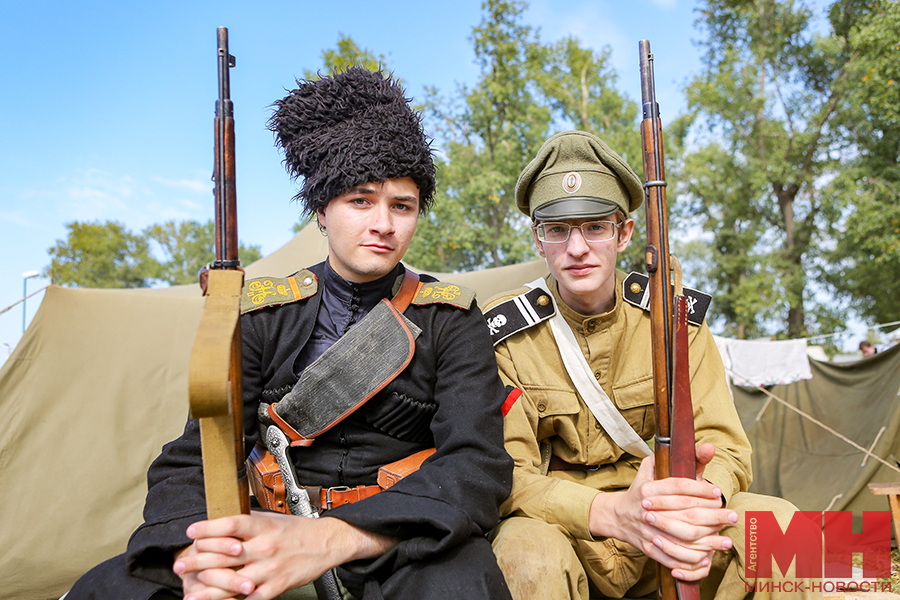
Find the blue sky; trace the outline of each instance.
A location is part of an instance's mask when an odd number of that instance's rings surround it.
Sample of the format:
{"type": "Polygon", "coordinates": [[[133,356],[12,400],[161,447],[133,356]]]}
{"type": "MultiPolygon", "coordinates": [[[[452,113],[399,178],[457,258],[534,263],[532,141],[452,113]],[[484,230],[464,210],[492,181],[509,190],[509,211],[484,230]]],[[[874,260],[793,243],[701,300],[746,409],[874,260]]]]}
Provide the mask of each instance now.
{"type": "MultiPolygon", "coordinates": [[[[296,193],[265,126],[271,103],[293,87],[294,77],[321,65],[321,51],[335,47],[339,34],[350,35],[360,46],[386,56],[390,67],[403,78],[412,97],[421,97],[424,86],[435,86],[447,96],[460,84],[475,85],[478,74],[469,39],[482,14],[480,1],[431,2],[398,0],[380,3],[343,0],[320,2],[273,0],[266,2],[161,1],[152,3],[35,1],[5,3],[0,31],[0,309],[22,298],[22,273],[49,265],[48,249],[65,236],[65,222],[118,220],[134,231],[172,219],[208,220],[212,215],[211,185],[213,113],[216,90],[215,29],[221,25],[229,27],[231,52],[238,58],[231,80],[236,122],[239,237],[269,253],[288,241],[299,210],[289,199],[296,193]]],[[[700,67],[693,1],[681,0],[533,0],[524,16],[525,23],[540,28],[544,42],[574,35],[593,48],[610,47],[621,90],[639,101],[638,40],[648,38],[656,57],[657,92],[664,120],[685,107],[681,87],[700,67]]],[[[22,334],[22,310],[21,305],[0,316],[0,362],[22,334]]],[[[29,321],[39,305],[40,295],[26,303],[29,321]]],[[[28,280],[29,292],[49,283],[45,278],[28,280]]]]}

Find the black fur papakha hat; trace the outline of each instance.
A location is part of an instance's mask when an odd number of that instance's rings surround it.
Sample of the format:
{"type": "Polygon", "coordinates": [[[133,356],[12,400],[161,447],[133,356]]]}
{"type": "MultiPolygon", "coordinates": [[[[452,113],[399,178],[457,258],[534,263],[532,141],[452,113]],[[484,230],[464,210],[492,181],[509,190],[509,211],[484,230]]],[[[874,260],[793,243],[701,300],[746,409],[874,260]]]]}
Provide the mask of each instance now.
{"type": "Polygon", "coordinates": [[[420,209],[423,213],[432,205],[435,188],[435,170],[429,141],[424,134],[420,117],[411,109],[401,86],[388,75],[356,66],[317,80],[297,80],[298,88],[273,104],[275,111],[267,125],[276,135],[276,145],[284,151],[286,169],[293,179],[303,178],[302,186],[295,198],[300,201],[306,214],[313,214],[334,198],[361,184],[408,176],[418,185],[420,196],[420,209]]]}

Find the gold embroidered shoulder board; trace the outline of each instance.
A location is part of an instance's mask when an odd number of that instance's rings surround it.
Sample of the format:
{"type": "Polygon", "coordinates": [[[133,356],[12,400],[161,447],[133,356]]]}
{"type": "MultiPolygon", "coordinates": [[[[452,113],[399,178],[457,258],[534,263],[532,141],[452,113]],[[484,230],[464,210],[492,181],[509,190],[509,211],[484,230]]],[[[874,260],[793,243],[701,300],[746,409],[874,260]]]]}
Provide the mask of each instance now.
{"type": "Polygon", "coordinates": [[[442,303],[449,304],[464,309],[468,309],[471,305],[475,297],[475,291],[468,288],[462,287],[454,284],[441,282],[424,283],[416,295],[411,304],[416,305],[424,305],[436,303],[442,303]]]}
{"type": "Polygon", "coordinates": [[[303,270],[287,278],[261,277],[246,281],[242,290],[241,305],[241,314],[265,307],[285,304],[313,296],[317,291],[317,278],[313,273],[307,270],[303,270]]]}

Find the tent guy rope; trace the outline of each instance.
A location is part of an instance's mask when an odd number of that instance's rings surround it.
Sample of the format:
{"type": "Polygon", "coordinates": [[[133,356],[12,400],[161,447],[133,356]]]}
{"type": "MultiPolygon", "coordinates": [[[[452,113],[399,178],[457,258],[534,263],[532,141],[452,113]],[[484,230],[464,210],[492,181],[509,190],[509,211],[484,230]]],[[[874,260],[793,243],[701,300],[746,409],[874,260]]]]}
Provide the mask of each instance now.
{"type": "MultiPolygon", "coordinates": [[[[869,450],[856,443],[803,411],[791,405],[782,399],[760,386],[753,386],[759,391],[769,397],[763,407],[758,414],[755,420],[759,421],[765,411],[768,407],[772,399],[776,401],[832,434],[864,453],[867,457],[871,457],[875,460],[883,464],[900,474],[900,468],[888,462],[874,454],[869,450]]],[[[737,377],[743,379],[743,377],[731,370],[726,368],[728,375],[733,378],[737,377]]]]}
{"type": "Polygon", "coordinates": [[[19,304],[36,295],[44,291],[51,286],[47,285],[18,300],[9,306],[1,310],[0,311],[0,315],[10,310],[19,304]]]}

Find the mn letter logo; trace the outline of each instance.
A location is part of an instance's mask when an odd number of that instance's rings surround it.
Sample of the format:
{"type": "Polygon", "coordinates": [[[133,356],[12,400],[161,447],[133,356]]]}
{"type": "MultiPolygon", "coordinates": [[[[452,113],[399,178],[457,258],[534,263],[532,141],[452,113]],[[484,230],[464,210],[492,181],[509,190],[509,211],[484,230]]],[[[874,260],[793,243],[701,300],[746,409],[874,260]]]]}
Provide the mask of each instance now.
{"type": "Polygon", "coordinates": [[[863,577],[886,578],[890,576],[890,513],[886,511],[867,511],[863,513],[863,532],[855,535],[852,528],[852,511],[813,512],[799,511],[795,513],[786,531],[782,531],[771,511],[747,511],[746,516],[746,544],[745,575],[749,578],[771,578],[773,558],[783,576],[795,560],[795,577],[801,578],[843,578],[852,576],[852,553],[861,553],[863,557],[863,577]]]}

